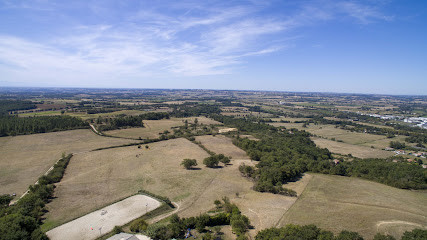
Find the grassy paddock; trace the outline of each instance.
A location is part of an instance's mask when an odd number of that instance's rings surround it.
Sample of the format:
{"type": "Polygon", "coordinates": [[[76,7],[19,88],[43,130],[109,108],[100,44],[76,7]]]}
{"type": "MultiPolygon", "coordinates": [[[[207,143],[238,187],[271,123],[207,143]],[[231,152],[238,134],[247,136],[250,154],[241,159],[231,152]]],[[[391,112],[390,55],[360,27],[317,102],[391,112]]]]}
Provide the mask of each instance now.
{"type": "Polygon", "coordinates": [[[221,135],[211,136],[213,135],[206,135],[204,136],[198,136],[196,137],[196,141],[200,141],[205,147],[211,151],[212,151],[217,154],[223,154],[226,156],[231,156],[233,160],[234,159],[249,159],[247,155],[246,156],[246,152],[239,148],[234,145],[233,144],[231,139],[225,136],[221,135]]]}
{"type": "Polygon", "coordinates": [[[347,143],[339,142],[321,138],[312,138],[316,145],[322,148],[328,148],[331,152],[336,153],[342,154],[344,155],[351,154],[356,157],[361,158],[384,158],[389,157],[394,155],[394,152],[386,151],[378,149],[373,149],[367,146],[352,145],[347,143]]]}
{"type": "Polygon", "coordinates": [[[253,164],[243,152],[232,144],[229,138],[220,135],[214,138],[207,137],[206,147],[218,153],[234,156],[229,166],[213,169],[204,167],[202,160],[209,155],[201,148],[185,139],[175,139],[148,144],[150,149],[143,148],[139,149],[135,146],[104,150],[76,155],[70,163],[63,179],[57,186],[55,193],[57,197],[48,206],[47,220],[59,224],[92,211],[131,194],[140,189],[144,189],[158,195],[165,196],[179,205],[178,214],[182,217],[196,216],[212,209],[214,200],[227,196],[238,205],[242,212],[249,217],[255,228],[252,232],[252,236],[260,229],[273,226],[279,221],[290,206],[295,202],[296,198],[289,197],[267,193],[260,193],[252,190],[253,183],[239,174],[238,167],[242,163],[249,165],[253,164]],[[195,158],[199,164],[195,170],[186,170],[180,164],[184,158],[195,158]],[[237,154],[233,152],[240,150],[237,154]]]}
{"type": "Polygon", "coordinates": [[[333,231],[335,233],[345,230],[356,231],[368,239],[372,239],[374,235],[378,232],[385,234],[390,234],[399,239],[403,232],[412,229],[416,227],[427,228],[426,220],[427,214],[427,193],[421,192],[398,189],[377,183],[355,178],[315,174],[309,174],[314,177],[307,186],[300,197],[284,216],[279,225],[283,226],[290,223],[305,225],[306,224],[315,224],[321,228],[333,231]]]}
{"type": "Polygon", "coordinates": [[[75,130],[38,134],[4,137],[0,138],[0,194],[6,194],[15,193],[19,196],[27,190],[28,186],[35,183],[39,177],[45,173],[61,156],[63,152],[77,154],[97,148],[134,142],[133,140],[129,140],[109,138],[102,137],[95,134],[89,129],[75,130]]]}

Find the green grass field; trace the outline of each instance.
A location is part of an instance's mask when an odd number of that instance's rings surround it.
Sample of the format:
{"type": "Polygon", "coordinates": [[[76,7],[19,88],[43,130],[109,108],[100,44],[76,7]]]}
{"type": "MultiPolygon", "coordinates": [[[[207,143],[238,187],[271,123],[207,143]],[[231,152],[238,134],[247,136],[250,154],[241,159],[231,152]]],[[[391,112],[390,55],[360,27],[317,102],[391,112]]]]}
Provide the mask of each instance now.
{"type": "Polygon", "coordinates": [[[398,189],[377,183],[355,178],[315,174],[311,174],[313,177],[300,197],[284,216],[279,225],[282,226],[290,223],[299,224],[314,224],[320,227],[337,233],[343,230],[357,231],[363,236],[368,239],[372,239],[374,235],[378,232],[385,234],[389,234],[399,239],[403,232],[415,228],[427,228],[427,192],[421,192],[398,189]]]}

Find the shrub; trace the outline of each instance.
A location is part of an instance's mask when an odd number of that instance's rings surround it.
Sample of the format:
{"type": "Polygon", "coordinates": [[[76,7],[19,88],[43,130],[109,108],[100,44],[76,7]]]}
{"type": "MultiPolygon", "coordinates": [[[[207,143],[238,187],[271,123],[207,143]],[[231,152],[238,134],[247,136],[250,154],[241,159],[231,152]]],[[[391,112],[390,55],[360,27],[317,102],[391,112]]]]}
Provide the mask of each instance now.
{"type": "Polygon", "coordinates": [[[142,232],[146,230],[148,226],[148,223],[144,220],[141,218],[133,221],[130,226],[130,230],[133,232],[142,232]]]}

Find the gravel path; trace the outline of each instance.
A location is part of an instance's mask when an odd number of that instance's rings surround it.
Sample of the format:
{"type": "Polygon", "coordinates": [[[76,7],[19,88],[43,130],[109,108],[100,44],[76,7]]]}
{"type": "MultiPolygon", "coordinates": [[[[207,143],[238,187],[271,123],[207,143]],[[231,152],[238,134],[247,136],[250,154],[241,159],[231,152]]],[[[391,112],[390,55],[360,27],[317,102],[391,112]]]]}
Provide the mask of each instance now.
{"type": "Polygon", "coordinates": [[[55,228],[47,232],[47,236],[52,240],[75,240],[73,239],[90,240],[95,239],[101,235],[111,231],[116,226],[123,225],[143,215],[147,212],[151,211],[159,207],[161,203],[153,198],[143,195],[136,195],[123,200],[91,213],[55,228]]]}

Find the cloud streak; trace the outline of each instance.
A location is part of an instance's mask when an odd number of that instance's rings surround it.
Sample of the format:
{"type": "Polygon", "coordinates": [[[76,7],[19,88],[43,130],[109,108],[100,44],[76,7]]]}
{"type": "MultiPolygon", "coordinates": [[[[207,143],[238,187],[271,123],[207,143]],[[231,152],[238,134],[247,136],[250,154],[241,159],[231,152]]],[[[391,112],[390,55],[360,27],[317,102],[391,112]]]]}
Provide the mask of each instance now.
{"type": "MultiPolygon", "coordinates": [[[[175,76],[197,76],[227,74],[233,73],[234,67],[244,63],[249,56],[260,56],[283,50],[287,44],[283,42],[293,29],[318,21],[326,21],[334,19],[340,14],[344,14],[366,24],[374,20],[389,20],[378,9],[353,2],[329,2],[320,6],[321,2],[315,1],[292,12],[285,14],[277,13],[267,17],[261,13],[269,4],[262,5],[249,3],[239,6],[219,4],[202,4],[198,2],[169,5],[165,11],[163,6],[156,6],[142,10],[128,9],[120,21],[89,25],[75,18],[69,26],[70,32],[45,41],[36,41],[3,33],[0,37],[0,69],[5,75],[23,80],[37,78],[49,82],[55,82],[59,78],[84,83],[95,80],[136,79],[175,76]]],[[[13,5],[7,0],[5,6],[16,8],[38,8],[33,5],[29,6],[26,1],[13,5]]],[[[46,9],[57,7],[57,3],[49,6],[45,3],[39,8],[46,9]]],[[[99,9],[88,6],[93,9],[99,14],[99,9]]]]}

